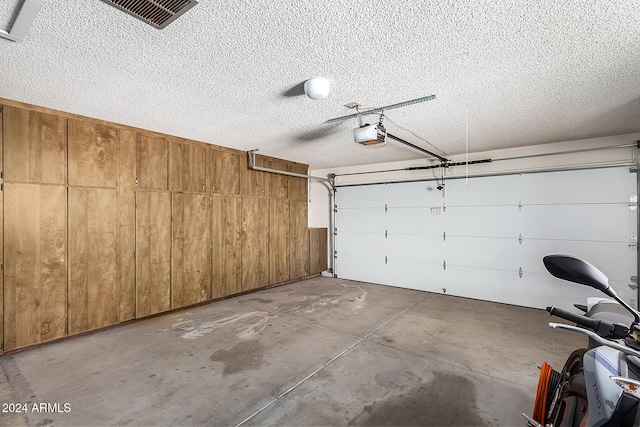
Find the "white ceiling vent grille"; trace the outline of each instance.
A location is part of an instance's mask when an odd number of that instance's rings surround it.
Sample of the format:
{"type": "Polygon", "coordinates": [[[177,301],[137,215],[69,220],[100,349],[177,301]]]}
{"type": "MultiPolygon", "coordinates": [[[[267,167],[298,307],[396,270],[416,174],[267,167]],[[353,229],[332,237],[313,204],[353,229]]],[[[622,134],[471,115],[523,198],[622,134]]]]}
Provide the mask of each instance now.
{"type": "Polygon", "coordinates": [[[102,1],[115,7],[159,29],[163,29],[168,25],[186,12],[198,2],[194,0],[102,0],[102,1]]]}

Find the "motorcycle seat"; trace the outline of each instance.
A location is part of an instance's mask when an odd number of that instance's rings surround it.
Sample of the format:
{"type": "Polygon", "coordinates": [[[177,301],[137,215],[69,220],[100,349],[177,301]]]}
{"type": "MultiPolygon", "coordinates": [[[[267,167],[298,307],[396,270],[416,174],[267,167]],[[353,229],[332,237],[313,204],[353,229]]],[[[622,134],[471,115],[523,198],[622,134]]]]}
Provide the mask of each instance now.
{"type": "Polygon", "coordinates": [[[634,320],[633,315],[618,303],[614,301],[602,301],[592,306],[586,316],[596,320],[606,320],[613,323],[620,323],[628,326],[631,325],[634,320]]]}

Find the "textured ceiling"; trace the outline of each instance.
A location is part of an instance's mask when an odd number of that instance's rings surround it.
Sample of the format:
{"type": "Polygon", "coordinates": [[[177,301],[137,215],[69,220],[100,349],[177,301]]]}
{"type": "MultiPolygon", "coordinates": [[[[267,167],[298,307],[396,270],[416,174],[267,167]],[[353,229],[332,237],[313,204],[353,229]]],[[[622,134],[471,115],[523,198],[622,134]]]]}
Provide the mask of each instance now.
{"type": "MultiPolygon", "coordinates": [[[[433,94],[436,100],[386,112],[388,131],[426,149],[429,142],[450,155],[465,152],[467,141],[470,152],[627,133],[640,132],[640,3],[636,0],[495,1],[481,0],[316,0],[312,2],[287,0],[256,0],[245,2],[204,0],[164,30],[158,30],[98,0],[47,0],[23,44],[0,39],[0,97],[244,150],[259,148],[260,153],[310,164],[313,169],[421,158],[422,154],[391,140],[385,148],[363,148],[353,142],[352,132],[357,120],[327,126],[324,120],[354,112],[342,105],[355,100],[366,107],[377,107],[433,94]],[[297,85],[314,76],[326,76],[333,84],[329,97],[319,101],[295,94],[297,85]]],[[[20,0],[0,1],[0,26],[8,30],[20,0]]]]}

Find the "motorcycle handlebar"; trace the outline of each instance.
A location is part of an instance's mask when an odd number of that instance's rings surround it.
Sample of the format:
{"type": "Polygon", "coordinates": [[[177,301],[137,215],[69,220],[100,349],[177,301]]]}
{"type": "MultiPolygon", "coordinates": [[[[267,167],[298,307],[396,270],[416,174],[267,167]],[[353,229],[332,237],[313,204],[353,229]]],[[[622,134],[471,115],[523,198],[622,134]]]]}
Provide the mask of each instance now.
{"type": "Polygon", "coordinates": [[[629,329],[627,326],[620,324],[614,324],[603,319],[597,320],[585,316],[572,313],[554,306],[551,306],[546,308],[550,315],[559,317],[568,320],[593,331],[598,335],[604,338],[611,339],[616,339],[625,338],[629,333],[629,329]]]}
{"type": "Polygon", "coordinates": [[[600,321],[589,318],[582,315],[575,314],[554,306],[550,306],[545,309],[553,316],[556,316],[572,322],[592,330],[597,331],[600,325],[600,321]]]}
{"type": "Polygon", "coordinates": [[[602,337],[595,333],[584,328],[563,324],[549,323],[550,328],[555,328],[562,329],[586,335],[593,339],[597,342],[601,344],[615,349],[625,354],[630,355],[637,357],[640,357],[640,352],[629,347],[625,345],[621,345],[613,341],[608,340],[602,337]]]}

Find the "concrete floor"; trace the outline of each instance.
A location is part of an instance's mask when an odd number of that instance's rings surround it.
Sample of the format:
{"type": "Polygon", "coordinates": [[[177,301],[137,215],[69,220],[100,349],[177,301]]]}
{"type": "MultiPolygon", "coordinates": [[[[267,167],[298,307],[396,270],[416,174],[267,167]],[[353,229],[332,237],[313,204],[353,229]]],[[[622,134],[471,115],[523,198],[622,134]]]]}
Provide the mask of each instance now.
{"type": "Polygon", "coordinates": [[[538,374],[536,363],[546,360],[559,370],[572,349],[585,344],[585,338],[546,327],[551,318],[543,311],[338,279],[320,277],[151,319],[0,358],[0,402],[28,403],[28,414],[0,414],[0,425],[65,426],[122,425],[258,425],[281,426],[450,425],[503,426],[526,425],[520,414],[532,410],[538,374]],[[50,412],[32,412],[34,403],[60,404],[50,412]]]}

